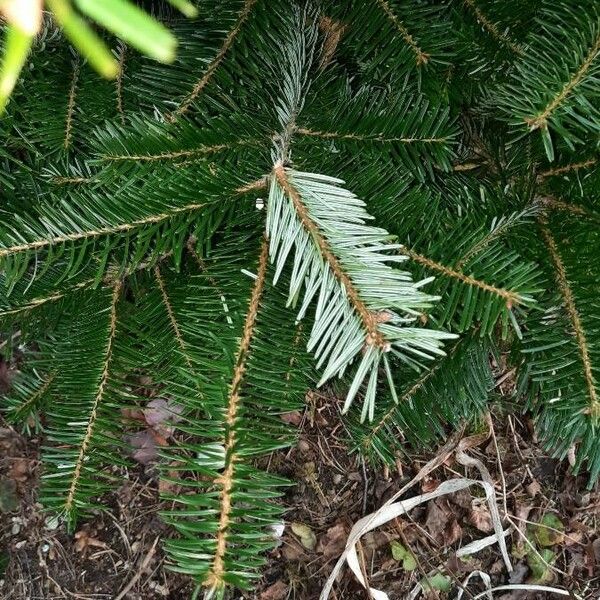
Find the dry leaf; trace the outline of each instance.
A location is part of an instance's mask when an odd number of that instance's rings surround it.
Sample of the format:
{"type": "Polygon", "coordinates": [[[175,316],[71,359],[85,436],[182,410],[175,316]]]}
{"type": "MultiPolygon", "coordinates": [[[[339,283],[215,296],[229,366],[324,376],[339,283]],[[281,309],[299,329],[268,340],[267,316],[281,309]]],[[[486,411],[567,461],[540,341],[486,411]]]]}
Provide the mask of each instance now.
{"type": "Polygon", "coordinates": [[[322,16],[319,20],[319,30],[323,33],[325,38],[323,42],[321,58],[319,68],[322,69],[328,65],[332,58],[343,34],[346,29],[346,25],[327,16],[322,16]]]}
{"type": "Polygon", "coordinates": [[[8,392],[10,388],[13,374],[9,367],[9,363],[5,361],[1,356],[0,359],[0,395],[8,392]]]}
{"type": "Polygon", "coordinates": [[[294,534],[299,538],[303,546],[307,549],[311,551],[315,549],[317,541],[315,534],[309,526],[305,524],[297,522],[293,522],[291,525],[291,529],[294,534]]]}
{"type": "Polygon", "coordinates": [[[540,484],[536,479],[533,479],[532,482],[525,486],[525,488],[528,494],[533,498],[542,492],[542,488],[540,484]]]}
{"type": "Polygon", "coordinates": [[[299,426],[301,424],[303,417],[302,413],[299,411],[295,411],[286,413],[280,415],[280,419],[285,423],[295,426],[299,426]]]}
{"type": "Polygon", "coordinates": [[[12,462],[11,467],[8,473],[9,478],[19,482],[25,482],[29,477],[29,460],[25,458],[15,458],[12,462]]]}
{"type": "Polygon", "coordinates": [[[493,532],[493,524],[491,514],[485,505],[473,505],[469,515],[469,522],[477,529],[485,533],[493,532]]]}
{"type": "Polygon", "coordinates": [[[437,479],[430,477],[425,477],[421,485],[421,491],[423,494],[432,492],[439,487],[440,483],[437,479]]]}
{"type": "Polygon", "coordinates": [[[83,529],[74,534],[75,544],[75,549],[79,552],[85,554],[90,547],[97,547],[105,549],[107,547],[105,543],[91,536],[87,530],[83,529]]]}
{"type": "Polygon", "coordinates": [[[133,448],[132,457],[138,462],[145,465],[157,460],[158,456],[158,450],[155,436],[151,430],[142,430],[126,437],[127,440],[132,448],[133,448]]]}
{"type": "Polygon", "coordinates": [[[128,421],[130,420],[135,421],[139,421],[144,423],[146,422],[144,416],[142,409],[125,407],[121,409],[121,414],[124,421],[128,421]]]}
{"type": "Polygon", "coordinates": [[[348,533],[348,531],[342,523],[338,523],[338,524],[328,529],[326,533],[320,537],[316,550],[323,555],[325,559],[337,558],[342,552],[345,546],[348,533]]]}
{"type": "Polygon", "coordinates": [[[442,498],[431,501],[428,506],[425,527],[442,547],[448,546],[459,540],[462,534],[462,530],[456,519],[454,511],[450,508],[446,499],[442,498]]]}
{"type": "Polygon", "coordinates": [[[564,544],[565,546],[569,546],[578,545],[582,543],[584,538],[584,534],[583,531],[571,531],[566,537],[565,535],[564,544]]]}
{"type": "Polygon", "coordinates": [[[270,586],[261,593],[259,600],[286,600],[288,593],[288,586],[282,581],[280,580],[270,586]]]}
{"type": "Polygon", "coordinates": [[[180,421],[184,407],[171,400],[167,400],[163,398],[157,398],[150,401],[143,410],[144,417],[147,424],[158,433],[165,437],[171,435],[174,429],[173,424],[180,421]]]}
{"type": "Polygon", "coordinates": [[[297,539],[292,537],[287,540],[283,546],[282,550],[282,554],[284,558],[288,561],[293,562],[301,560],[305,556],[305,552],[301,544],[297,539]]]}
{"type": "Polygon", "coordinates": [[[586,554],[587,562],[589,562],[588,569],[590,576],[600,567],[600,538],[598,538],[586,545],[586,554]]]}
{"type": "MultiPolygon", "coordinates": [[[[181,485],[175,482],[180,480],[179,474],[180,472],[176,469],[170,469],[167,473],[168,479],[160,476],[158,483],[158,489],[161,494],[166,493],[178,493],[181,489],[181,485]]],[[[174,461],[170,465],[170,467],[177,466],[178,462],[174,461]]]]}
{"type": "Polygon", "coordinates": [[[521,561],[515,566],[514,571],[510,574],[509,579],[509,584],[520,584],[524,582],[529,571],[528,567],[525,563],[521,561]]]}
{"type": "Polygon", "coordinates": [[[464,489],[457,492],[453,494],[447,496],[448,501],[457,506],[461,508],[466,512],[470,512],[473,504],[473,498],[468,490],[464,489]]]}

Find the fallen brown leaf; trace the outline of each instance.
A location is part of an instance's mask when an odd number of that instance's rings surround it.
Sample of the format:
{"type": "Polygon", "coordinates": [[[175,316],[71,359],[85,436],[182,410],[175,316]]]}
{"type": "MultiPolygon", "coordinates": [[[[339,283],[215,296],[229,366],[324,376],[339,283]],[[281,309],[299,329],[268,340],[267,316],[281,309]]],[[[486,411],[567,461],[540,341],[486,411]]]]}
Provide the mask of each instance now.
{"type": "Polygon", "coordinates": [[[299,561],[306,555],[306,552],[299,541],[293,537],[288,537],[284,542],[282,549],[282,554],[284,558],[288,561],[294,562],[299,561]]]}
{"type": "Polygon", "coordinates": [[[148,430],[142,430],[126,437],[127,440],[133,449],[132,454],[133,459],[144,465],[148,464],[157,460],[158,456],[158,448],[152,431],[148,430]]]}
{"type": "Polygon", "coordinates": [[[4,394],[8,392],[11,386],[12,379],[14,374],[9,367],[10,367],[9,363],[0,356],[0,394],[4,394]]]}
{"type": "Polygon", "coordinates": [[[29,477],[29,460],[25,458],[20,457],[13,459],[8,475],[9,478],[19,482],[25,482],[29,477]]]}
{"type": "Polygon", "coordinates": [[[319,539],[316,550],[323,555],[325,559],[337,558],[341,554],[345,547],[347,539],[348,532],[346,528],[342,523],[339,523],[328,529],[326,533],[319,539]]]}
{"type": "Polygon", "coordinates": [[[533,479],[532,482],[525,486],[525,488],[529,496],[533,498],[542,492],[542,488],[539,482],[535,479],[533,479]]]}
{"type": "Polygon", "coordinates": [[[97,547],[105,549],[107,547],[105,543],[91,536],[89,531],[82,529],[74,534],[75,543],[75,547],[76,551],[85,554],[90,547],[97,547]]]}
{"type": "Polygon", "coordinates": [[[283,581],[279,580],[272,585],[267,588],[262,592],[260,596],[260,600],[286,600],[288,593],[288,587],[283,581]]]}
{"type": "Polygon", "coordinates": [[[493,529],[493,525],[491,515],[487,507],[483,505],[473,505],[469,515],[469,522],[477,529],[485,533],[490,533],[493,529]]]}
{"type": "Polygon", "coordinates": [[[299,426],[301,424],[303,417],[302,413],[299,411],[294,411],[292,412],[284,413],[280,415],[280,419],[285,423],[295,426],[299,426]]]}
{"type": "Polygon", "coordinates": [[[600,538],[594,540],[591,545],[592,546],[593,554],[596,564],[600,566],[600,538]]]}
{"type": "Polygon", "coordinates": [[[174,429],[173,424],[180,421],[184,407],[176,402],[162,398],[157,398],[150,401],[143,410],[144,417],[148,426],[164,437],[171,435],[174,429]]]}
{"type": "Polygon", "coordinates": [[[440,486],[440,481],[434,478],[430,477],[426,477],[421,484],[421,492],[424,494],[432,492],[440,486]]]}
{"type": "Polygon", "coordinates": [[[427,509],[427,514],[425,522],[425,527],[431,534],[434,539],[443,547],[451,545],[461,537],[462,533],[462,529],[456,519],[455,514],[445,498],[439,498],[430,502],[427,509]]]}
{"type": "Polygon", "coordinates": [[[322,48],[322,53],[319,68],[322,69],[328,65],[332,58],[343,34],[346,29],[346,25],[327,16],[322,16],[319,20],[319,29],[324,35],[324,40],[322,48]]]}

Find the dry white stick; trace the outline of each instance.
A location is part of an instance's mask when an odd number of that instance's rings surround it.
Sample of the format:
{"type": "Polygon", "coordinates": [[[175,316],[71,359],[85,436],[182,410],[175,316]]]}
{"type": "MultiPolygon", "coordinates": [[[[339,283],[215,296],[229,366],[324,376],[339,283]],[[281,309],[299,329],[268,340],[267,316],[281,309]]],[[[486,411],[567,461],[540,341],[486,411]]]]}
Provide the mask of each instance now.
{"type": "MultiPolygon", "coordinates": [[[[459,558],[477,553],[484,548],[497,542],[498,540],[497,533],[484,538],[476,540],[462,547],[456,551],[456,556],[459,558]]],[[[508,528],[502,532],[505,539],[513,530],[512,528],[508,528]]]]}
{"type": "Polygon", "coordinates": [[[157,535],[150,549],[141,564],[134,576],[118,595],[114,600],[122,600],[129,591],[130,591],[140,578],[148,565],[154,554],[159,538],[157,535]]]}
{"type": "Polygon", "coordinates": [[[512,564],[509,555],[503,531],[502,524],[497,504],[495,500],[494,484],[490,474],[486,466],[479,460],[466,454],[463,448],[463,443],[468,443],[469,438],[465,438],[459,445],[455,455],[457,462],[465,466],[475,466],[480,473],[484,483],[492,489],[492,494],[493,502],[488,501],[490,512],[495,534],[504,562],[509,573],[513,571],[512,564]]]}
{"type": "Polygon", "coordinates": [[[479,570],[475,570],[468,575],[463,582],[462,587],[459,591],[457,595],[456,600],[461,600],[462,597],[471,579],[475,576],[479,576],[483,582],[487,589],[483,594],[488,596],[488,600],[493,600],[493,596],[491,590],[491,579],[489,575],[485,572],[479,570]]]}
{"type": "MultiPolygon", "coordinates": [[[[380,509],[358,521],[351,530],[344,551],[338,560],[320,595],[320,600],[327,600],[338,574],[346,561],[357,579],[369,592],[374,600],[389,600],[388,595],[382,591],[370,588],[363,575],[358,558],[356,546],[359,539],[366,533],[408,512],[417,506],[435,498],[462,490],[475,485],[483,486],[492,517],[494,513],[492,506],[497,510],[494,489],[488,482],[468,479],[452,479],[441,484],[437,489],[432,492],[414,497],[407,500],[384,504],[380,509]]],[[[496,539],[505,542],[501,525],[498,520],[499,531],[496,535],[496,539]]]]}
{"type": "Polygon", "coordinates": [[[518,590],[538,591],[542,591],[576,598],[577,600],[581,600],[580,596],[565,589],[541,585],[529,584],[509,584],[495,587],[478,594],[471,600],[478,600],[482,598],[486,595],[497,591],[518,590]]]}

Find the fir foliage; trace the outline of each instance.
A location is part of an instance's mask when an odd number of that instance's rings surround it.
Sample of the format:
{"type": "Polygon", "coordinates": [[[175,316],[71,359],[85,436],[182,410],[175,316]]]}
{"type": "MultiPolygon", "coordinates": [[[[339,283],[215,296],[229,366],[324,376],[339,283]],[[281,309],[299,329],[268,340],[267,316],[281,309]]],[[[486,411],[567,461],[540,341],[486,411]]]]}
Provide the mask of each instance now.
{"type": "Polygon", "coordinates": [[[595,3],[474,0],[444,2],[379,0],[313,3],[202,0],[196,20],[182,19],[158,2],[153,11],[178,38],[178,56],[172,65],[158,64],[119,42],[111,50],[121,69],[114,83],[102,80],[51,23],[45,23],[1,123],[0,318],[1,332],[17,337],[23,364],[2,407],[11,424],[43,432],[44,440],[42,502],[74,528],[78,518],[102,506],[102,494],[116,485],[132,454],[129,441],[141,424],[126,417],[158,398],[173,408],[168,437],[157,461],[171,535],[164,543],[170,567],[191,576],[207,597],[224,598],[232,587],[248,588],[259,575],[265,551],[275,543],[270,527],[282,518],[281,494],[288,483],[262,468],[269,453],[292,443],[294,435],[279,416],[302,408],[306,391],[340,377],[345,396],[339,401],[351,448],[376,462],[393,463],[405,447],[446,435],[449,426],[474,419],[493,402],[500,363],[516,373],[511,405],[533,413],[541,440],[556,457],[575,453],[575,472],[588,471],[592,483],[600,473],[599,202],[598,12],[595,3]]]}

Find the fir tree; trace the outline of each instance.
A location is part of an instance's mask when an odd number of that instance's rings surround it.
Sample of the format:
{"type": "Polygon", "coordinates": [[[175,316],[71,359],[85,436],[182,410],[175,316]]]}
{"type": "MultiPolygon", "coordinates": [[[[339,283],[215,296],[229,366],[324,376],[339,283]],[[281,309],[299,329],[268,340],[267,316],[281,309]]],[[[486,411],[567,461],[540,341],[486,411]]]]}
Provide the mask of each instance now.
{"type": "Polygon", "coordinates": [[[392,462],[404,446],[443,436],[449,424],[476,418],[495,397],[494,360],[507,359],[517,381],[511,402],[534,415],[540,437],[557,457],[575,449],[575,471],[588,470],[591,482],[600,474],[599,194],[600,20],[596,1],[444,0],[321,2],[201,1],[197,19],[188,20],[161,5],[155,13],[179,39],[174,64],[160,64],[111,39],[119,69],[115,82],[104,80],[70,47],[53,21],[45,20],[2,120],[0,258],[0,321],[3,332],[20,330],[27,360],[2,408],[14,424],[42,428],[44,437],[42,502],[69,524],[102,504],[101,494],[119,484],[118,467],[130,463],[122,410],[145,406],[148,395],[158,395],[177,408],[172,442],[161,450],[159,464],[170,509],[163,514],[173,533],[164,543],[172,568],[191,575],[210,597],[223,597],[231,587],[250,587],[272,542],[269,526],[280,519],[282,507],[276,500],[287,482],[257,467],[257,459],[294,441],[279,415],[300,408],[308,389],[341,377],[346,395],[339,409],[350,433],[349,446],[375,461],[392,462]]]}

